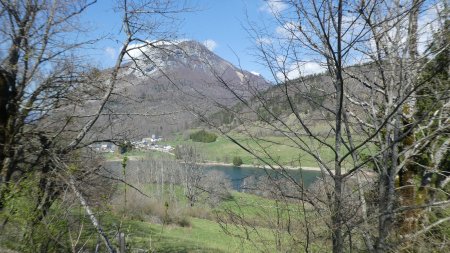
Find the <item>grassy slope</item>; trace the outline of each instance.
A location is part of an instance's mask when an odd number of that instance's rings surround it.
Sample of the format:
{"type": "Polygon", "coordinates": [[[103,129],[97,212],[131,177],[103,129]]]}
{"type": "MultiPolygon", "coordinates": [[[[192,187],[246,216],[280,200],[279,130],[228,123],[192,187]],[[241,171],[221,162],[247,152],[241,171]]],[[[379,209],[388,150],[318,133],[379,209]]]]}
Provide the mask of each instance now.
{"type": "MultiPolygon", "coordinates": [[[[147,151],[133,150],[131,151],[126,153],[127,157],[131,158],[132,159],[157,159],[161,158],[166,159],[174,159],[174,155],[168,153],[156,151],[147,151]]],[[[120,162],[123,158],[123,155],[121,155],[117,153],[104,153],[104,155],[105,159],[110,160],[120,160],[120,162]]]]}
{"type": "MultiPolygon", "coordinates": [[[[139,248],[153,249],[159,252],[255,252],[255,247],[262,248],[270,252],[275,251],[274,246],[274,237],[271,230],[259,227],[257,231],[250,232],[250,236],[256,244],[254,245],[248,241],[242,240],[237,237],[226,234],[217,222],[205,219],[194,218],[190,218],[191,227],[165,226],[139,221],[127,221],[124,225],[129,227],[129,232],[132,236],[131,244],[139,248]],[[260,242],[265,241],[264,245],[260,242]]],[[[254,221],[275,220],[276,212],[275,201],[249,194],[233,192],[233,199],[223,202],[215,211],[220,212],[226,210],[238,213],[244,217],[249,222],[254,221]]],[[[233,226],[228,226],[228,232],[244,237],[246,236],[244,230],[233,226]]],[[[293,204],[290,209],[296,209],[293,204]]]]}
{"type": "MultiPolygon", "coordinates": [[[[219,224],[214,219],[216,215],[209,215],[211,220],[189,217],[191,227],[181,227],[173,225],[166,225],[156,224],[149,219],[131,218],[131,216],[121,219],[119,214],[109,211],[97,213],[100,217],[100,221],[112,240],[116,243],[114,234],[118,227],[127,234],[127,240],[129,247],[136,249],[144,249],[159,252],[255,252],[255,247],[261,247],[263,241],[266,252],[274,252],[274,237],[273,232],[260,226],[266,226],[275,220],[279,210],[288,210],[299,219],[303,217],[302,212],[298,210],[298,205],[278,206],[274,200],[244,193],[232,192],[233,197],[223,202],[212,211],[208,205],[199,203],[196,207],[206,209],[215,214],[222,214],[229,211],[240,214],[245,220],[258,227],[257,232],[251,232],[250,237],[258,242],[254,246],[248,241],[234,237],[223,232],[219,224]]],[[[82,208],[77,207],[70,211],[75,216],[84,217],[85,231],[85,237],[80,242],[87,240],[91,250],[97,242],[97,237],[91,234],[95,234],[82,208]]],[[[176,198],[181,206],[187,206],[181,186],[175,186],[175,192],[176,198]]],[[[155,184],[149,184],[140,189],[151,197],[156,190],[155,184]]],[[[244,229],[230,225],[229,229],[233,234],[245,237],[244,229]]],[[[11,241],[8,247],[17,248],[16,241],[11,241]]],[[[119,184],[119,191],[123,187],[119,184]]],[[[55,207],[55,212],[60,209],[55,207]]]]}
{"type": "MultiPolygon", "coordinates": [[[[141,220],[126,218],[120,219],[117,215],[108,212],[103,215],[102,219],[105,226],[112,227],[122,224],[123,229],[129,237],[127,243],[133,248],[138,249],[152,250],[158,252],[255,252],[255,247],[250,242],[243,240],[225,233],[217,222],[213,220],[194,218],[189,218],[191,227],[182,227],[174,225],[167,225],[155,224],[141,220]]],[[[213,211],[219,213],[225,210],[236,212],[241,214],[249,220],[266,219],[270,216],[273,220],[276,211],[269,208],[274,205],[274,201],[253,195],[243,193],[233,192],[233,198],[224,202],[213,211]],[[266,208],[263,213],[262,206],[266,208]]],[[[257,240],[272,241],[273,237],[269,229],[259,228],[257,240]]],[[[235,235],[244,235],[243,231],[234,227],[228,227],[229,231],[235,235]]],[[[145,188],[145,192],[152,191],[154,187],[150,186],[145,188]]],[[[209,208],[199,203],[200,207],[209,208]]],[[[270,243],[266,247],[273,247],[270,243]]],[[[262,245],[255,245],[262,248],[262,245]]],[[[181,194],[177,194],[181,198],[181,194]]]]}
{"type": "MultiPolygon", "coordinates": [[[[131,238],[129,242],[133,247],[151,249],[161,252],[252,252],[256,249],[248,242],[224,233],[218,223],[210,220],[195,218],[190,218],[191,227],[165,226],[142,221],[132,220],[125,221],[125,225],[129,227],[131,238]]],[[[243,135],[235,134],[234,137],[263,157],[270,156],[284,165],[299,166],[298,159],[302,166],[315,167],[317,166],[311,156],[293,146],[292,142],[285,137],[271,136],[265,137],[257,143],[243,135]],[[258,144],[266,148],[267,154],[263,153],[258,144]]],[[[223,202],[215,211],[219,213],[230,211],[240,213],[247,220],[262,225],[276,217],[277,208],[275,201],[253,195],[234,192],[233,199],[223,202]]],[[[220,135],[214,143],[200,143],[184,140],[181,135],[174,139],[161,143],[168,145],[194,145],[207,161],[213,161],[231,163],[233,156],[240,156],[245,164],[253,164],[257,163],[254,157],[225,137],[220,135]]],[[[156,157],[175,158],[165,153],[133,151],[127,154],[128,156],[143,159],[156,157]]],[[[315,143],[309,143],[320,150],[322,158],[332,160],[333,154],[330,150],[315,143]]],[[[289,209],[290,215],[294,214],[299,220],[304,215],[297,205],[280,208],[289,209]]],[[[260,228],[259,231],[264,240],[271,242],[274,236],[269,230],[260,228]]],[[[237,234],[242,234],[244,230],[238,230],[234,227],[230,227],[237,234]]],[[[122,156],[110,155],[116,159],[121,159],[122,156]]],[[[154,187],[149,186],[147,190],[152,191],[154,187]]],[[[332,139],[328,142],[332,145],[332,139]]]]}
{"type": "MultiPolygon", "coordinates": [[[[317,163],[313,157],[305,151],[298,148],[298,144],[304,145],[308,145],[312,151],[316,154],[315,149],[319,152],[322,160],[328,161],[332,167],[334,154],[332,150],[323,144],[304,136],[299,139],[280,136],[267,136],[261,137],[257,140],[253,139],[247,135],[233,131],[230,135],[243,146],[268,163],[275,165],[280,164],[295,167],[318,167],[317,163]]],[[[205,161],[231,164],[235,156],[241,157],[244,164],[251,165],[264,165],[264,163],[225,136],[219,135],[215,142],[208,143],[194,142],[186,138],[186,134],[197,130],[192,129],[185,132],[184,136],[180,133],[173,138],[159,143],[162,145],[169,145],[173,146],[182,145],[190,145],[195,146],[205,161]]],[[[133,159],[140,159],[161,158],[174,159],[174,156],[166,153],[154,151],[131,151],[126,155],[133,159]]],[[[327,125],[319,124],[313,128],[322,134],[328,130],[327,125]]],[[[110,160],[114,159],[121,160],[122,156],[109,153],[104,156],[110,160]]],[[[334,147],[334,138],[327,138],[326,142],[334,147]]],[[[257,132],[256,127],[251,127],[249,132],[257,132]]],[[[343,146],[342,155],[348,151],[343,146]]],[[[353,139],[357,142],[359,138],[356,134],[353,139]]],[[[364,154],[370,152],[369,150],[362,150],[364,154]]],[[[351,162],[350,155],[346,161],[351,162]]]]}
{"type": "Polygon", "coordinates": [[[132,235],[129,243],[134,247],[157,250],[155,252],[244,252],[252,252],[250,245],[241,243],[238,239],[224,234],[220,227],[216,222],[203,219],[191,218],[191,227],[163,226],[158,224],[154,224],[138,221],[127,221],[124,226],[129,226],[129,234],[132,235]]]}
{"type": "MultiPolygon", "coordinates": [[[[217,222],[212,220],[189,217],[190,227],[182,227],[174,225],[167,225],[157,224],[141,219],[134,219],[130,217],[124,217],[112,211],[105,211],[104,209],[96,214],[103,228],[106,233],[115,247],[118,247],[117,241],[115,237],[117,228],[121,227],[120,231],[124,232],[126,235],[127,246],[130,252],[134,252],[138,249],[142,249],[150,252],[254,252],[255,250],[251,243],[232,236],[225,233],[217,222]]],[[[84,244],[84,248],[89,251],[93,250],[98,242],[98,238],[94,229],[83,208],[74,206],[69,210],[71,218],[72,217],[82,221],[78,225],[82,224],[82,233],[77,248],[84,244]]],[[[22,221],[11,220],[5,235],[0,237],[0,252],[5,248],[20,249],[21,242],[12,238],[20,238],[21,232],[22,221]]],[[[233,192],[234,198],[247,203],[257,200],[259,203],[267,205],[273,201],[247,194],[233,192]]],[[[265,240],[273,240],[269,230],[260,227],[259,232],[265,240]]],[[[68,211],[55,203],[52,209],[52,215],[57,215],[57,213],[68,211]]],[[[255,207],[248,207],[244,210],[245,214],[251,216],[256,213],[255,207]]],[[[227,203],[223,203],[223,206],[235,208],[231,201],[227,203]]],[[[72,236],[78,237],[78,231],[76,226],[72,232],[72,236]]],[[[231,231],[236,234],[242,234],[242,232],[231,227],[231,231]]],[[[101,241],[100,252],[107,252],[101,241]]],[[[154,189],[150,186],[143,190],[148,193],[154,189]]],[[[223,207],[219,207],[222,211],[223,207]]],[[[267,247],[271,247],[270,243],[267,247]]]]}
{"type": "MultiPolygon", "coordinates": [[[[294,143],[286,137],[272,136],[265,137],[257,142],[247,137],[235,135],[236,139],[243,145],[271,164],[276,164],[275,161],[284,165],[293,166],[318,167],[312,156],[296,147],[294,143]]],[[[173,140],[163,142],[172,146],[181,145],[194,145],[204,157],[205,160],[227,163],[231,163],[234,156],[240,156],[245,164],[263,164],[250,154],[227,138],[223,136],[219,136],[215,142],[209,143],[204,143],[194,142],[190,140],[182,140],[179,136],[173,140]]],[[[308,140],[304,140],[311,146],[319,150],[322,158],[327,161],[332,161],[334,155],[332,151],[328,148],[315,142],[311,142],[308,140]]],[[[328,142],[331,144],[334,142],[330,139],[328,142]]]]}

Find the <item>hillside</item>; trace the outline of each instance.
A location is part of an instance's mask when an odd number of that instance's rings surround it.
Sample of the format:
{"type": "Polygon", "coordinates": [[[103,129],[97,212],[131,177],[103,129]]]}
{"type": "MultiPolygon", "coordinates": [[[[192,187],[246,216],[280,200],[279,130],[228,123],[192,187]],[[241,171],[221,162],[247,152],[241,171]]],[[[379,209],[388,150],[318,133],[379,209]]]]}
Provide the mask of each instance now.
{"type": "Polygon", "coordinates": [[[238,68],[209,50],[201,43],[195,41],[162,42],[153,47],[140,49],[138,53],[132,51],[136,56],[135,61],[130,61],[124,65],[120,74],[120,82],[117,88],[117,94],[108,106],[115,112],[142,114],[151,115],[146,117],[120,118],[115,119],[115,132],[130,135],[136,138],[148,136],[152,134],[163,135],[185,129],[196,119],[192,112],[208,115],[218,110],[217,104],[222,104],[228,106],[235,104],[238,100],[230,91],[230,90],[245,98],[249,98],[252,93],[249,87],[262,91],[269,87],[268,82],[262,77],[238,68]],[[167,117],[155,117],[158,115],[164,115],[167,117]]]}
{"type": "MultiPolygon", "coordinates": [[[[303,128],[299,123],[295,114],[302,118],[304,123],[319,134],[326,134],[330,131],[329,121],[332,117],[332,112],[334,107],[333,100],[335,96],[335,92],[332,78],[328,74],[325,73],[321,74],[315,74],[297,78],[280,84],[271,86],[267,89],[256,93],[246,102],[241,102],[216,112],[208,117],[209,121],[219,128],[225,131],[246,132],[256,136],[277,134],[277,131],[284,130],[288,127],[293,131],[297,131],[304,133],[303,128]]],[[[350,75],[354,75],[363,76],[370,79],[374,72],[374,66],[369,63],[351,66],[346,69],[345,81],[346,79],[346,90],[345,92],[348,97],[357,98],[361,101],[370,97],[370,90],[362,88],[350,75]]],[[[352,109],[358,113],[360,108],[356,107],[352,109]]]]}

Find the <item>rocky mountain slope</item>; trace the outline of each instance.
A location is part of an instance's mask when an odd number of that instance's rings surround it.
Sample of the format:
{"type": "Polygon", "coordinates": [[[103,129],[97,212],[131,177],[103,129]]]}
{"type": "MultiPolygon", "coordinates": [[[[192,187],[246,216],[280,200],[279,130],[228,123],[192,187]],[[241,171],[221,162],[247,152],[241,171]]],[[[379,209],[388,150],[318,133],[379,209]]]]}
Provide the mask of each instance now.
{"type": "Polygon", "coordinates": [[[181,130],[189,126],[196,119],[195,114],[202,114],[207,115],[218,111],[221,105],[229,106],[235,104],[240,98],[248,99],[256,92],[262,91],[270,87],[269,83],[260,76],[238,68],[209,50],[201,43],[194,41],[180,41],[155,43],[153,47],[137,47],[129,52],[134,57],[124,64],[120,76],[120,80],[116,94],[108,105],[111,111],[122,113],[132,112],[143,116],[123,117],[113,119],[114,132],[137,138],[148,136],[152,134],[162,135],[181,130]]]}

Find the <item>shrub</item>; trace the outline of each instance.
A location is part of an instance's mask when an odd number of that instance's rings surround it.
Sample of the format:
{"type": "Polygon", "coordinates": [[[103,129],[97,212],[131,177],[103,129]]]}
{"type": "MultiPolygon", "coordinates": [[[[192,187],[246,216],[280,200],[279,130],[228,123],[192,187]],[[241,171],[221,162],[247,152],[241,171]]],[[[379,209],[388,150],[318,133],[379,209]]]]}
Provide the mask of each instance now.
{"type": "Polygon", "coordinates": [[[177,145],[176,147],[175,145],[174,154],[176,159],[179,160],[183,158],[182,151],[182,146],[177,145]]]}
{"type": "Polygon", "coordinates": [[[188,217],[187,217],[184,216],[180,218],[176,220],[176,224],[181,227],[191,227],[191,223],[188,217]]]}
{"type": "Polygon", "coordinates": [[[196,142],[201,142],[206,143],[215,142],[217,138],[217,135],[213,133],[205,131],[206,130],[201,130],[190,134],[190,139],[196,142]]]}
{"type": "Polygon", "coordinates": [[[191,223],[189,218],[186,214],[190,213],[184,209],[180,208],[174,203],[164,202],[157,199],[151,199],[134,190],[127,191],[127,206],[124,205],[124,197],[123,193],[118,193],[112,201],[112,210],[117,215],[121,215],[126,214],[129,219],[150,222],[157,224],[176,225],[182,227],[190,227],[191,223]]]}
{"type": "Polygon", "coordinates": [[[207,208],[203,207],[205,206],[198,207],[198,206],[196,207],[186,207],[183,211],[184,218],[185,217],[192,217],[202,219],[206,219],[211,220],[214,218],[212,214],[211,213],[211,209],[207,208]]]}
{"type": "Polygon", "coordinates": [[[243,164],[243,162],[241,158],[242,157],[236,156],[234,157],[232,162],[234,166],[239,166],[243,164]]]}
{"type": "Polygon", "coordinates": [[[131,151],[133,147],[130,141],[125,141],[119,144],[119,149],[118,149],[120,154],[123,154],[131,151]]]}

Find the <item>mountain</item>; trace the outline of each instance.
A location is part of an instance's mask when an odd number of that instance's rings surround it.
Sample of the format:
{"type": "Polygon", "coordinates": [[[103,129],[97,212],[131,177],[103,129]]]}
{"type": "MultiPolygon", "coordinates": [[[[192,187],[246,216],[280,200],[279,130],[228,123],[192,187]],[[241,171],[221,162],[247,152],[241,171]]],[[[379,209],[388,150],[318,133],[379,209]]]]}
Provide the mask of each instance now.
{"type": "MultiPolygon", "coordinates": [[[[209,124],[213,124],[224,131],[249,132],[254,136],[271,136],[281,131],[309,135],[304,130],[303,124],[308,126],[311,132],[317,135],[327,136],[331,130],[330,126],[334,125],[333,118],[336,92],[333,77],[326,72],[296,78],[270,87],[259,94],[246,100],[246,103],[237,103],[232,106],[215,112],[208,117],[209,124]],[[298,117],[302,118],[302,122],[299,121],[298,117]]],[[[382,97],[373,95],[370,89],[360,83],[355,77],[362,77],[366,80],[376,80],[376,64],[371,62],[346,67],[344,75],[345,85],[345,95],[352,99],[358,98],[349,102],[350,106],[355,101],[370,101],[375,99],[382,101],[382,97]]],[[[364,109],[358,106],[354,106],[351,111],[362,120],[367,113],[364,109]]]]}
{"type": "Polygon", "coordinates": [[[123,65],[119,76],[120,80],[116,94],[108,105],[111,110],[120,113],[130,112],[146,115],[139,117],[114,119],[115,132],[137,138],[153,134],[164,135],[187,128],[196,118],[193,114],[199,114],[208,115],[218,111],[221,105],[231,106],[240,100],[236,98],[249,99],[256,92],[266,90],[270,85],[263,77],[244,70],[240,69],[217,55],[197,41],[179,41],[175,42],[162,42],[154,43],[150,46],[142,47],[137,45],[129,52],[134,58],[123,65]],[[164,115],[160,117],[155,115],[164,115]]]}

